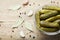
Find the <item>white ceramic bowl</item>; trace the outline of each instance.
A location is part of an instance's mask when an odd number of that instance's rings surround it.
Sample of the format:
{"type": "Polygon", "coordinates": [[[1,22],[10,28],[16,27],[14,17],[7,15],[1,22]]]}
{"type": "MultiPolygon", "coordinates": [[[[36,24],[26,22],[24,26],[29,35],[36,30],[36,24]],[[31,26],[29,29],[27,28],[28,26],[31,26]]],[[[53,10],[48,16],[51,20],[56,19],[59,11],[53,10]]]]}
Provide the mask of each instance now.
{"type": "Polygon", "coordinates": [[[56,35],[60,33],[59,31],[60,31],[60,30],[56,31],[57,32],[48,32],[41,30],[40,30],[43,34],[50,35],[56,35]]]}
{"type": "Polygon", "coordinates": [[[36,26],[38,30],[44,34],[49,35],[56,35],[60,33],[60,30],[59,30],[55,32],[47,32],[42,30],[36,26]]]}

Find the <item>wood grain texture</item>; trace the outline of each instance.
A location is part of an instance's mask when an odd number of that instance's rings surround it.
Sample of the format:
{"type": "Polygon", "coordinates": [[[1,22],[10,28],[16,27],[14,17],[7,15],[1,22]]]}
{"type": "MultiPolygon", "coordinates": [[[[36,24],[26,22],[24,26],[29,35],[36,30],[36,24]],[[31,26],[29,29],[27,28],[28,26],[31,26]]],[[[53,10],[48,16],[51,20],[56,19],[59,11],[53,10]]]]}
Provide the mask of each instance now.
{"type": "MultiPolygon", "coordinates": [[[[15,10],[16,11],[8,10],[9,7],[15,5],[15,4],[20,4],[21,5],[23,2],[25,2],[25,0],[0,0],[0,21],[4,21],[3,23],[0,23],[2,25],[0,26],[0,40],[60,40],[60,34],[54,36],[48,36],[43,34],[43,33],[40,32],[40,31],[36,28],[36,25],[35,25],[35,19],[34,19],[35,15],[32,16],[32,17],[28,17],[22,13],[21,15],[26,21],[29,21],[32,24],[34,29],[33,29],[34,32],[31,32],[24,27],[24,24],[20,25],[20,26],[18,26],[18,28],[12,29],[12,26],[18,18],[19,19],[20,14],[19,14],[20,12],[25,12],[25,11],[33,10],[34,12],[40,9],[43,5],[48,4],[48,3],[51,4],[51,0],[48,1],[48,0],[29,0],[29,4],[26,6],[25,7],[21,7],[21,9],[18,10],[15,10]],[[22,38],[20,37],[19,33],[22,29],[25,33],[26,36],[25,36],[25,38],[22,38]],[[31,6],[28,5],[31,4],[31,6]],[[35,38],[32,37],[35,36],[35,38]],[[31,35],[31,37],[29,35],[31,35]],[[41,4],[39,5],[39,4],[41,4]],[[27,19],[26,19],[27,18],[27,19]],[[23,26],[23,27],[22,26],[23,26]]],[[[55,0],[57,2],[57,0],[55,0]]],[[[52,3],[53,5],[54,3],[52,3]]],[[[59,0],[58,1],[60,2],[59,0]]],[[[53,0],[54,1],[54,0],[53,0]]],[[[60,5],[60,4],[59,4],[60,5]]],[[[35,14],[35,13],[34,13],[35,14]]]]}

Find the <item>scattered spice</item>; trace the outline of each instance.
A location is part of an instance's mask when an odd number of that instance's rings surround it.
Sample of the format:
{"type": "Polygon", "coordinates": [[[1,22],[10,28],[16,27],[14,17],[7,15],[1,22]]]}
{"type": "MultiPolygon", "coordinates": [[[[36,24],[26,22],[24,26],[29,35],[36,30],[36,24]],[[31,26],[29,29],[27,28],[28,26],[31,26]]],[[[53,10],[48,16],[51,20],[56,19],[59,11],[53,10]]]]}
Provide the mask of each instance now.
{"type": "Polygon", "coordinates": [[[10,36],[11,38],[13,37],[11,36],[10,36]]]}
{"type": "Polygon", "coordinates": [[[14,30],[11,31],[14,32],[14,30]]]}
{"type": "Polygon", "coordinates": [[[0,38],[0,40],[2,40],[2,38],[0,38]]]}
{"type": "Polygon", "coordinates": [[[23,6],[26,6],[30,3],[28,2],[30,1],[26,0],[25,1],[23,4],[23,6]]]}
{"type": "Polygon", "coordinates": [[[52,4],[52,1],[51,2],[52,4]]]}
{"type": "Polygon", "coordinates": [[[28,5],[31,6],[31,4],[28,5]]]}
{"type": "Polygon", "coordinates": [[[20,16],[19,15],[19,17],[20,17],[20,16]]]}
{"type": "Polygon", "coordinates": [[[20,14],[21,16],[21,13],[20,14]]]}
{"type": "Polygon", "coordinates": [[[51,1],[51,3],[55,3],[55,1],[51,1]]]}
{"type": "Polygon", "coordinates": [[[33,36],[33,39],[35,39],[35,36],[33,36]]]}
{"type": "Polygon", "coordinates": [[[31,35],[28,36],[31,37],[31,35]]]}

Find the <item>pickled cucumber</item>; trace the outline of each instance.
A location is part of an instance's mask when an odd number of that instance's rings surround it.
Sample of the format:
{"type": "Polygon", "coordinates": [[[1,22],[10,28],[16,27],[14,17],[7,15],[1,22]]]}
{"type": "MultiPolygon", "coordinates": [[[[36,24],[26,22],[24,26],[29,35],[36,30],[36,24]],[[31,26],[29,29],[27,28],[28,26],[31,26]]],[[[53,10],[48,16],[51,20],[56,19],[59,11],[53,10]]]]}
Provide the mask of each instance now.
{"type": "Polygon", "coordinates": [[[56,20],[53,22],[60,22],[60,19],[56,20]]]}
{"type": "Polygon", "coordinates": [[[45,20],[45,21],[52,22],[58,19],[60,19],[60,15],[59,15],[52,17],[45,20]]]}
{"type": "Polygon", "coordinates": [[[39,25],[40,19],[39,20],[40,17],[40,13],[38,11],[35,15],[36,23],[38,27],[40,27],[40,23],[39,25]]]}
{"type": "Polygon", "coordinates": [[[41,9],[45,9],[54,10],[60,11],[60,7],[56,6],[46,6],[48,5],[45,6],[41,9]]]}
{"type": "Polygon", "coordinates": [[[59,30],[60,28],[60,7],[54,6],[44,6],[41,11],[40,9],[35,15],[36,22],[37,26],[38,29],[43,31],[50,32],[55,32],[59,30]]]}
{"type": "Polygon", "coordinates": [[[46,9],[38,11],[42,13],[42,14],[47,13],[53,10],[47,10],[46,9]]]}
{"type": "Polygon", "coordinates": [[[60,19],[56,20],[53,22],[57,22],[60,26],[60,19]]]}
{"type": "Polygon", "coordinates": [[[59,14],[57,11],[51,11],[51,12],[44,14],[43,13],[40,17],[41,20],[45,20],[46,19],[56,15],[59,14]]]}
{"type": "Polygon", "coordinates": [[[40,25],[43,27],[50,27],[59,28],[59,24],[55,22],[51,23],[51,22],[40,21],[40,25]]]}
{"type": "Polygon", "coordinates": [[[54,28],[47,28],[41,27],[40,29],[47,32],[54,32],[59,30],[60,29],[54,28]]]}

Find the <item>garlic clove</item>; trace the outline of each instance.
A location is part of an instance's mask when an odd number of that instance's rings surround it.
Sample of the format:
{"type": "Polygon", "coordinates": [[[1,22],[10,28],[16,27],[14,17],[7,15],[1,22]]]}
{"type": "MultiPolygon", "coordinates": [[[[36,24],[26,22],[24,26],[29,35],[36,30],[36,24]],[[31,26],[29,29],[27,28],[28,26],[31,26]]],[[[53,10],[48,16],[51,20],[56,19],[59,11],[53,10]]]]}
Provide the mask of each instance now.
{"type": "Polygon", "coordinates": [[[14,25],[11,26],[13,27],[17,27],[23,23],[24,19],[21,18],[17,20],[14,25]]]}
{"type": "Polygon", "coordinates": [[[24,25],[28,30],[33,31],[33,27],[31,23],[26,21],[24,24],[24,25]]]}
{"type": "Polygon", "coordinates": [[[33,11],[31,9],[29,12],[28,11],[26,15],[29,17],[31,17],[33,15],[33,11]]]}
{"type": "Polygon", "coordinates": [[[21,32],[19,33],[22,38],[26,37],[25,36],[25,33],[23,31],[19,31],[21,32]]]}

